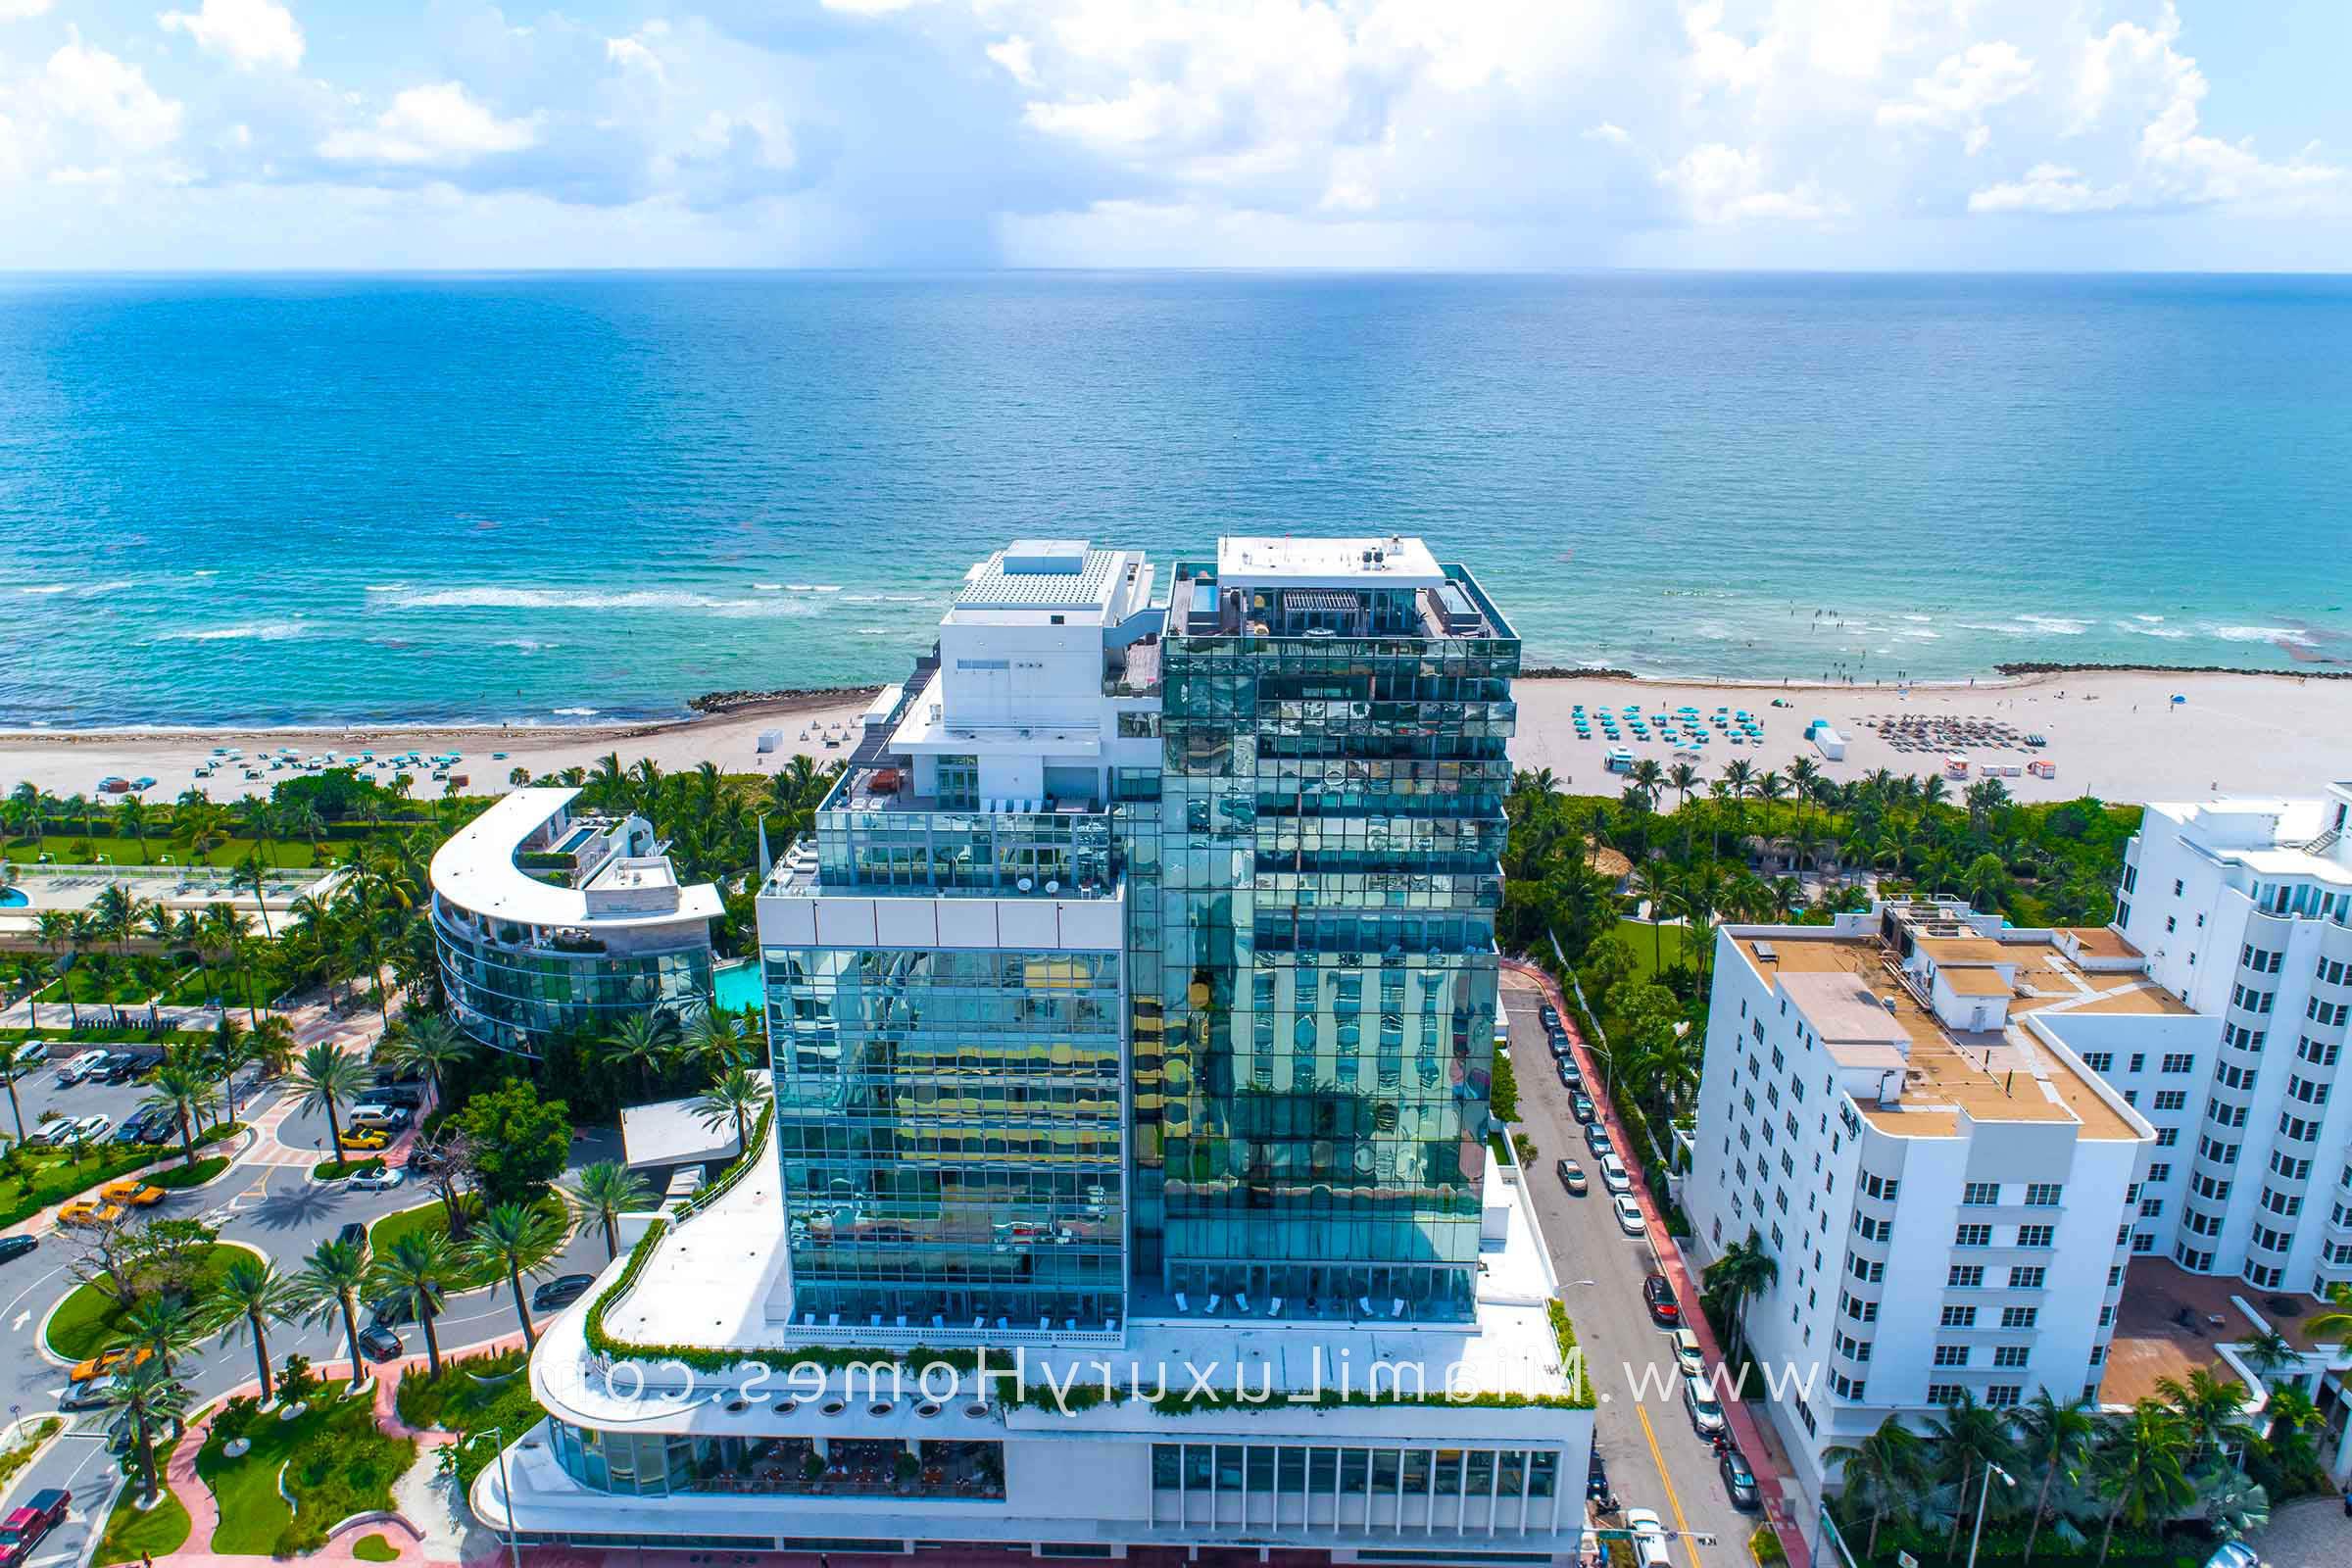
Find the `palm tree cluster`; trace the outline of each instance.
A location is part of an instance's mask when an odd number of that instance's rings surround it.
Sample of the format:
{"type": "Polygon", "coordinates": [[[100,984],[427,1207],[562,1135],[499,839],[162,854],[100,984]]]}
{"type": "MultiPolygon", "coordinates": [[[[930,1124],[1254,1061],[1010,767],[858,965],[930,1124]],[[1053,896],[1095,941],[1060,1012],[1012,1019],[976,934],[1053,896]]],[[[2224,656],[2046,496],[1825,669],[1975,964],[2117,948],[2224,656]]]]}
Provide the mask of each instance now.
{"type": "Polygon", "coordinates": [[[258,992],[266,986],[267,947],[257,937],[250,917],[226,904],[212,904],[201,910],[177,909],[138,898],[126,883],[106,885],[85,908],[43,908],[36,913],[33,936],[39,959],[21,959],[15,978],[29,993],[61,980],[70,1024],[80,1028],[84,1009],[104,1008],[110,1022],[121,1024],[122,1008],[118,1002],[81,1003],[77,997],[110,998],[130,994],[142,1001],[166,994],[184,965],[193,961],[203,971],[203,995],[245,1007],[258,1022],[258,992]]]}
{"type": "Polygon", "coordinates": [[[1839,1469],[1841,1492],[1833,1508],[1851,1544],[1858,1530],[1865,1560],[1877,1559],[1882,1533],[1891,1531],[1912,1550],[1956,1554],[1983,1506],[1988,1550],[2026,1562],[2054,1543],[2071,1556],[2095,1544],[2096,1559],[2103,1564],[2121,1530],[2149,1536],[2185,1521],[2231,1539],[2259,1528],[2268,1519],[2269,1497],[2244,1472],[2249,1456],[2275,1457],[2282,1443],[2308,1442],[2296,1410],[2309,1410],[2309,1399],[2288,1399],[2283,1415],[2275,1392],[2270,1432],[2259,1431],[2240,1413],[2246,1391],[2199,1369],[2184,1381],[2163,1380],[2158,1393],[2125,1410],[2103,1411],[2085,1398],[2063,1400],[2045,1389],[2014,1410],[1987,1407],[1965,1391],[1921,1432],[1892,1416],[1860,1443],[1829,1448],[1824,1458],[1839,1469]]]}

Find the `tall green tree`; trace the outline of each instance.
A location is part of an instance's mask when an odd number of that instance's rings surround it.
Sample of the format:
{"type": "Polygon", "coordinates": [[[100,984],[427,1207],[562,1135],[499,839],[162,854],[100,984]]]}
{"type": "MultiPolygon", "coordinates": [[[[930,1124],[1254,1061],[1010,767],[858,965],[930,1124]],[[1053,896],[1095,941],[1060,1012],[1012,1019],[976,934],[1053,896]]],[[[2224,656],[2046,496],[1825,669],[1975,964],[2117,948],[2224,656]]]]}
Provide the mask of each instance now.
{"type": "Polygon", "coordinates": [[[183,1147],[183,1165],[192,1166],[196,1161],[193,1134],[202,1118],[221,1103],[216,1083],[204,1066],[184,1051],[173,1051],[156,1070],[149,1093],[140,1103],[144,1106],[167,1110],[173,1116],[183,1147]]]}
{"type": "Polygon", "coordinates": [[[157,1359],[134,1360],[118,1370],[103,1396],[106,1405],[128,1428],[141,1503],[151,1503],[159,1492],[155,1450],[159,1439],[176,1429],[189,1401],[186,1390],[157,1359]]]}
{"type": "Polygon", "coordinates": [[[527,1347],[535,1347],[536,1333],[523,1286],[524,1278],[545,1274],[566,1241],[564,1222],[541,1205],[511,1201],[498,1204],[482,1216],[462,1253],[469,1259],[505,1274],[527,1347]]]}
{"type": "Polygon", "coordinates": [[[368,1282],[369,1269],[364,1243],[331,1239],[320,1242],[308,1256],[296,1280],[300,1295],[308,1304],[306,1321],[318,1325],[339,1319],[344,1331],[351,1366],[348,1384],[356,1390],[367,1378],[366,1363],[359,1344],[357,1319],[360,1295],[368,1282]]]}
{"type": "Polygon", "coordinates": [[[442,1370],[435,1319],[444,1305],[449,1282],[456,1270],[458,1256],[448,1235],[427,1232],[403,1236],[378,1257],[369,1271],[370,1291],[406,1300],[426,1341],[429,1375],[437,1378],[442,1370]]]}
{"type": "Polygon", "coordinates": [[[611,1160],[592,1162],[577,1173],[571,1191],[578,1201],[583,1222],[592,1219],[600,1225],[610,1260],[617,1256],[617,1224],[621,1214],[651,1207],[654,1200],[653,1191],[621,1162],[611,1160]]]}
{"type": "Polygon", "coordinates": [[[298,1318],[304,1306],[298,1287],[269,1260],[241,1254],[230,1262],[207,1298],[204,1314],[230,1337],[249,1332],[255,1354],[261,1400],[267,1405],[274,1396],[274,1388],[268,1339],[270,1326],[298,1318]]]}
{"type": "Polygon", "coordinates": [[[305,1050],[292,1082],[302,1108],[321,1110],[329,1122],[330,1144],[335,1158],[343,1156],[340,1112],[360,1096],[368,1081],[368,1070],[358,1056],[347,1054],[330,1042],[318,1042],[305,1050]]]}

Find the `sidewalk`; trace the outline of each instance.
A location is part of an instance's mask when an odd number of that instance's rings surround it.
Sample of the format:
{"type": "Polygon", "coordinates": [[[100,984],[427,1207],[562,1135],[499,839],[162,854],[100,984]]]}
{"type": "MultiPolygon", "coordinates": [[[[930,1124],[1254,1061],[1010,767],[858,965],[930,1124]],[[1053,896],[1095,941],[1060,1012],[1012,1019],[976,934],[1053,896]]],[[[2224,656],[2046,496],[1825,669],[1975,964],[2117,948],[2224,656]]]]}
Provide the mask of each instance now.
{"type": "MultiPolygon", "coordinates": [[[[1684,1320],[1698,1338],[1708,1363],[1721,1365],[1722,1349],[1704,1313],[1694,1309],[1701,1297],[1699,1277],[1687,1261],[1680,1243],[1671,1237],[1645,1179],[1642,1163],[1609,1097],[1596,1095],[1593,1102],[1630,1175],[1654,1250],[1679,1300],[1692,1305],[1684,1320]]],[[[1803,1520],[1790,1516],[1783,1494],[1789,1471],[1787,1455],[1742,1400],[1726,1400],[1723,1405],[1738,1447],[1755,1471],[1768,1517],[1792,1568],[1811,1568],[1803,1520]]],[[[1505,970],[1535,982],[1537,990],[1556,1009],[1587,1084],[1603,1083],[1589,1049],[1556,981],[1537,964],[1507,957],[1500,960],[1505,970]]]]}

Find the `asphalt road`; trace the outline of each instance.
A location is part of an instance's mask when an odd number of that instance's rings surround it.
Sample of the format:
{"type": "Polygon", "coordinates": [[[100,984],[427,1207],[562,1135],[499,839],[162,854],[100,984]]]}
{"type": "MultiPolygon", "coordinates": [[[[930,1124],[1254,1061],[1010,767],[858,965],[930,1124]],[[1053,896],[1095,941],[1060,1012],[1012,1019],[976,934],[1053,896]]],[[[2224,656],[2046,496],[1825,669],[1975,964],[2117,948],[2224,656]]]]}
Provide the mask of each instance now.
{"type": "MultiPolygon", "coordinates": [[[[186,1217],[213,1215],[222,1239],[254,1247],[290,1273],[314,1248],[351,1220],[365,1223],[433,1200],[431,1188],[409,1184],[385,1193],[352,1193],[345,1184],[312,1182],[309,1162],[286,1150],[324,1153],[325,1122],[316,1115],[293,1115],[283,1121],[277,1137],[262,1136],[221,1178],[202,1189],[171,1194],[153,1212],[186,1217]]],[[[0,1267],[0,1391],[10,1417],[29,1420],[54,1413],[68,1386],[67,1368],[44,1352],[39,1330],[48,1311],[74,1287],[71,1237],[50,1234],[33,1252],[0,1267]]],[[[35,1551],[29,1568],[59,1568],[78,1560],[95,1513],[99,1526],[121,1478],[103,1444],[104,1411],[66,1413],[69,1426],[9,1488],[10,1500],[44,1487],[67,1487],[73,1494],[72,1518],[35,1551]]],[[[435,1326],[445,1355],[510,1333],[519,1327],[513,1300],[501,1286],[452,1296],[435,1326]]],[[[219,1336],[182,1364],[195,1405],[254,1380],[255,1358],[249,1338],[219,1336]]],[[[28,1121],[51,1102],[73,1115],[98,1110],[119,1118],[146,1094],[130,1085],[54,1088],[54,1071],[20,1080],[28,1121]]],[[[326,1323],[277,1325],[269,1336],[273,1364],[296,1351],[321,1364],[342,1359],[347,1351],[338,1316],[326,1323]]],[[[608,1261],[601,1236],[592,1228],[572,1238],[548,1273],[596,1272],[608,1261]]],[[[574,1135],[571,1168],[617,1153],[617,1134],[595,1129],[574,1135]]],[[[249,1122],[266,1114],[277,1097],[272,1091],[240,1111],[249,1122]]],[[[422,1353],[422,1335],[413,1324],[399,1329],[407,1352],[422,1353]]]]}
{"type": "Polygon", "coordinates": [[[1696,1435],[1680,1396],[1667,1331],[1654,1325],[1642,1297],[1642,1280],[1656,1267],[1650,1243],[1625,1236],[1614,1218],[1606,1191],[1549,1054],[1540,1016],[1541,993],[1506,988],[1504,997],[1522,1129],[1538,1146],[1527,1175],[1531,1194],[1597,1396],[1594,1443],[1621,1506],[1654,1508],[1670,1530],[1716,1536],[1714,1545],[1678,1541],[1675,1558],[1695,1568],[1725,1568],[1749,1561],[1743,1544],[1762,1517],[1733,1508],[1709,1444],[1696,1435]],[[1577,1160],[1590,1180],[1586,1197],[1570,1196],[1553,1169],[1561,1156],[1577,1160]]]}

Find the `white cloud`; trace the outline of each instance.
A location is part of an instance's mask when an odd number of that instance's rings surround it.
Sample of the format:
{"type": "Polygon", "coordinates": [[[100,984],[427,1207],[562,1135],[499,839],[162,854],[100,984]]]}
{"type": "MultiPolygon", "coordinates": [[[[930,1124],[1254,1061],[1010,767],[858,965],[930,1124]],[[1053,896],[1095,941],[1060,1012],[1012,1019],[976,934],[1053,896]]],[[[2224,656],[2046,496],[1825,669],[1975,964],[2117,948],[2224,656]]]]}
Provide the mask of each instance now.
{"type": "Polygon", "coordinates": [[[403,89],[371,127],[341,129],[330,134],[319,144],[319,155],[331,160],[416,166],[462,166],[480,156],[516,152],[533,146],[538,139],[540,117],[501,121],[490,109],[470,96],[461,82],[447,81],[403,89]]]}
{"type": "Polygon", "coordinates": [[[178,137],[184,113],[181,103],[159,94],[148,82],[141,68],[77,40],[61,47],[49,58],[40,84],[40,96],[56,119],[95,129],[115,151],[133,154],[153,152],[178,137]]]}
{"type": "Polygon", "coordinates": [[[1016,34],[987,46],[987,57],[1004,70],[1016,82],[1025,87],[1036,87],[1039,81],[1033,59],[1033,46],[1029,40],[1016,34]]]}
{"type": "Polygon", "coordinates": [[[1940,61],[1933,73],[1913,80],[1908,96],[1880,105],[1876,122],[1890,127],[1926,127],[1962,132],[1967,153],[1980,153],[1990,140],[1984,112],[2027,93],[2034,80],[2034,63],[2010,42],[1998,40],[1975,44],[1940,61]]]}
{"type": "Polygon", "coordinates": [[[1764,157],[1757,149],[1740,149],[1717,142],[1695,147],[1657,176],[1661,182],[1681,194],[1692,220],[1702,224],[1722,224],[1757,220],[1815,222],[1840,216],[1846,208],[1838,198],[1824,193],[1808,180],[1785,189],[1769,189],[1764,157]]]}
{"type": "Polygon", "coordinates": [[[204,52],[224,57],[238,69],[250,71],[269,65],[291,70],[299,66],[305,53],[305,37],[288,9],[270,0],[204,0],[198,12],[172,11],[160,14],[157,21],[165,30],[186,32],[204,52]]]}
{"type": "Polygon", "coordinates": [[[1970,194],[1968,208],[1975,213],[2008,213],[2029,212],[2067,214],[2112,211],[2127,204],[2130,195],[2123,187],[2093,188],[2077,170],[2057,164],[2034,165],[2020,180],[1998,183],[1970,194]]]}
{"type": "Polygon", "coordinates": [[[0,22],[31,19],[47,14],[52,7],[53,0],[0,0],[0,22]]]}
{"type": "Polygon", "coordinates": [[[1632,138],[1624,128],[1612,122],[1603,122],[1583,132],[1586,138],[1623,147],[1630,145],[1632,138]]]}

